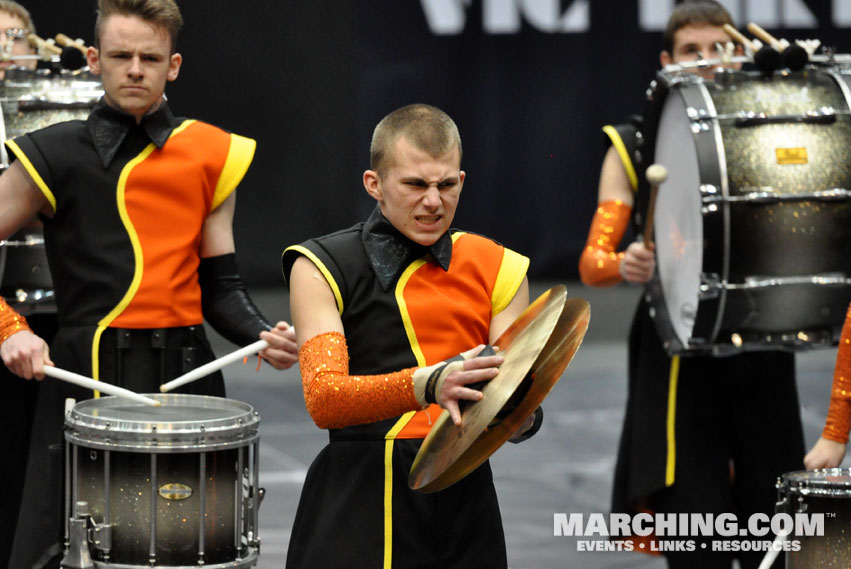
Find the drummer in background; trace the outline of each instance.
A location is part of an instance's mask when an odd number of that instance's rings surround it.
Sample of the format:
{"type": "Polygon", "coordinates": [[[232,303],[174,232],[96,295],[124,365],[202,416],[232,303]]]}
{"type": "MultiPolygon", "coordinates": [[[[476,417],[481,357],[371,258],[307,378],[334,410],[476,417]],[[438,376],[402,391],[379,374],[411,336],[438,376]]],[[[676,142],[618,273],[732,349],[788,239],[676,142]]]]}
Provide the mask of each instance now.
{"type": "MultiPolygon", "coordinates": [[[[261,338],[271,343],[261,356],[280,370],[296,362],[295,335],[286,322],[270,325],[249,299],[237,268],[232,227],[236,188],[252,161],[256,142],[203,123],[175,118],[163,97],[165,84],[177,78],[183,61],[175,46],[182,18],[174,0],[99,0],[94,44],[87,57],[91,71],[101,77],[105,94],[86,121],[60,123],[6,142],[10,155],[17,158],[0,178],[0,239],[9,236],[37,212],[45,219],[45,239],[61,326],[50,346],[30,331],[25,319],[0,303],[0,355],[10,369],[24,378],[43,378],[43,364],[50,364],[141,392],[156,392],[160,384],[214,358],[202,326],[204,318],[229,340],[242,346],[261,338]]],[[[41,385],[19,524],[10,563],[15,569],[55,566],[61,555],[61,442],[65,398],[88,399],[93,393],[52,380],[41,385]]],[[[220,372],[186,387],[192,393],[224,396],[225,390],[220,372]]]]}
{"type": "Polygon", "coordinates": [[[12,66],[16,66],[34,69],[38,62],[34,59],[24,59],[20,60],[6,59],[6,56],[23,56],[34,55],[35,51],[28,42],[28,35],[36,33],[35,26],[28,10],[16,2],[9,0],[0,0],[0,79],[5,78],[5,70],[12,66]]]}
{"type": "MultiPolygon", "coordinates": [[[[506,552],[500,513],[488,462],[449,488],[428,495],[409,489],[407,480],[414,456],[443,406],[459,424],[459,400],[479,400],[482,393],[465,385],[495,377],[501,356],[474,357],[486,343],[493,343],[528,305],[527,258],[479,235],[450,230],[465,178],[461,164],[461,140],[453,119],[435,107],[417,103],[393,111],[376,126],[371,143],[371,169],[364,171],[363,186],[377,204],[367,222],[288,248],[283,255],[283,272],[288,281],[307,409],[318,427],[329,430],[330,442],[311,465],[306,478],[288,548],[288,569],[331,567],[506,567],[506,552]]],[[[515,441],[531,436],[541,423],[538,411],[518,431],[515,441]]]]}
{"type": "MultiPolygon", "coordinates": [[[[794,354],[777,351],[751,351],[728,357],[705,355],[669,356],[657,332],[644,295],[634,316],[629,340],[628,397],[614,480],[612,511],[620,513],[734,513],[741,524],[753,513],[773,514],[776,499],[775,480],[783,473],[800,469],[803,438],[795,379],[794,354]]],[[[643,285],[653,277],[655,265],[654,251],[639,240],[629,243],[624,252],[617,252],[629,224],[640,172],[634,162],[638,123],[604,127],[609,146],[604,159],[599,184],[598,205],[579,267],[581,280],[589,286],[611,286],[623,281],[643,285]]],[[[660,65],[720,57],[714,44],[732,41],[721,26],[733,20],[719,3],[705,0],[678,4],[668,19],[660,65]]],[[[666,552],[668,567],[730,568],[735,553],[698,548],[693,552],[666,552]]],[[[763,553],[739,553],[739,561],[745,569],[759,566],[763,553]]],[[[697,191],[697,189],[665,186],[658,191],[697,191]]]]}
{"type": "MultiPolygon", "coordinates": [[[[4,366],[0,366],[0,385],[4,386],[4,394],[8,401],[13,402],[0,417],[0,430],[3,434],[0,450],[6,466],[0,470],[0,521],[0,568],[5,567],[14,537],[23,486],[30,436],[31,425],[38,388],[36,384],[14,381],[14,375],[4,366]]],[[[29,12],[24,6],[9,0],[0,0],[0,56],[34,55],[27,40],[27,35],[35,32],[35,24],[29,12]]],[[[33,330],[48,341],[52,340],[57,325],[55,313],[42,311],[29,317],[29,324],[33,330]]],[[[13,65],[32,69],[36,67],[36,59],[14,60],[0,57],[0,79],[4,79],[6,70],[13,65]]],[[[15,287],[15,276],[0,268],[0,282],[6,290],[15,287]]]]}

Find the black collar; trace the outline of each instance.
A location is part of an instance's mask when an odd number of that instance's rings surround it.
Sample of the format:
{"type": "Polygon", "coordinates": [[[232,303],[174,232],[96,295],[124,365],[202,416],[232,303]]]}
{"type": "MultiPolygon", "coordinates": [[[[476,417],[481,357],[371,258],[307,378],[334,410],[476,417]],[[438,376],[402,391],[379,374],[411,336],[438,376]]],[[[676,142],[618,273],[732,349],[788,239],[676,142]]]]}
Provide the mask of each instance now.
{"type": "Polygon", "coordinates": [[[445,272],[449,269],[452,252],[452,241],[448,230],[435,243],[428,247],[417,244],[400,233],[384,216],[378,204],[362,228],[362,240],[364,248],[383,291],[387,293],[409,263],[429,253],[432,261],[439,265],[445,272]]]}
{"type": "MultiPolygon", "coordinates": [[[[131,129],[136,126],[136,118],[110,106],[101,98],[87,119],[87,126],[92,137],[94,145],[103,164],[104,168],[108,167],[131,129]]],[[[143,129],[147,136],[158,148],[162,148],[174,128],[178,125],[177,121],[164,100],[159,108],[152,113],[143,117],[139,126],[143,129]]]]}

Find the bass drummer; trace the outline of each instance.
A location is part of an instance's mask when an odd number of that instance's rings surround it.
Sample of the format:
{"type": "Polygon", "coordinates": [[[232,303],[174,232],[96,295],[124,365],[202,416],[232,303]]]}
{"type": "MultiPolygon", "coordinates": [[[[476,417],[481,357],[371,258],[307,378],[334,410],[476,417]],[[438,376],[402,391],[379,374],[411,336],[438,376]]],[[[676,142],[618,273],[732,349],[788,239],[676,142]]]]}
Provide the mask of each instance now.
{"type": "Polygon", "coordinates": [[[35,69],[38,60],[30,56],[35,56],[35,51],[28,42],[28,35],[36,33],[35,26],[29,11],[22,5],[11,0],[0,0],[0,55],[0,80],[4,79],[6,69],[13,66],[35,69]]]}
{"type": "MultiPolygon", "coordinates": [[[[101,77],[105,94],[86,121],[64,122],[6,141],[13,163],[0,178],[0,238],[7,238],[36,213],[44,219],[45,240],[61,325],[50,347],[29,329],[26,320],[0,299],[0,355],[8,368],[24,378],[43,378],[43,365],[50,364],[140,392],[155,392],[160,384],[214,358],[201,324],[205,319],[226,338],[242,346],[262,338],[271,344],[260,355],[277,369],[285,369],[297,361],[294,332],[285,321],[271,326],[251,302],[237,270],[232,225],[236,188],[253,159],[254,141],[197,121],[175,118],[164,99],[165,85],[177,78],[183,61],[175,46],[183,18],[174,0],[99,0],[94,47],[88,48],[87,61],[92,71],[101,77]]],[[[9,565],[18,569],[56,566],[62,553],[61,444],[65,397],[90,398],[93,394],[52,380],[41,384],[20,519],[9,565]]],[[[219,373],[187,386],[193,393],[224,396],[224,381],[219,373]]]]}
{"type": "MultiPolygon", "coordinates": [[[[629,337],[628,398],[617,459],[612,500],[612,512],[636,514],[640,512],[714,514],[733,513],[741,524],[753,513],[773,514],[776,498],[775,481],[780,474],[799,469],[804,446],[792,353],[777,351],[750,351],[731,356],[695,355],[668,355],[649,312],[650,308],[643,294],[634,317],[629,337]]],[[[650,281],[655,271],[655,250],[638,239],[618,251],[629,226],[639,174],[636,149],[642,126],[639,121],[628,124],[604,127],[608,149],[604,158],[599,182],[598,205],[578,268],[584,285],[609,286],[624,282],[643,285],[650,281]]],[[[722,26],[733,21],[727,11],[716,1],[701,0],[677,4],[672,13],[663,36],[664,48],[659,57],[661,66],[697,60],[720,58],[715,47],[732,41],[722,26]]],[[[668,567],[730,568],[736,555],[744,569],[759,566],[762,552],[716,552],[698,545],[694,551],[665,552],[668,567]]],[[[689,191],[685,188],[665,186],[660,191],[689,191]]]]}

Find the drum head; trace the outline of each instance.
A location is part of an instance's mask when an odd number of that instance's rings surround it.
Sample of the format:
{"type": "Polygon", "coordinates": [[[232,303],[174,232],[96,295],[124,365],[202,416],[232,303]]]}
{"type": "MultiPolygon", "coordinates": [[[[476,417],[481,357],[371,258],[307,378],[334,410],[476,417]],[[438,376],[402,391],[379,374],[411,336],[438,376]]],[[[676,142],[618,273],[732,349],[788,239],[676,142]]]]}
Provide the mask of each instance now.
{"type": "Polygon", "coordinates": [[[654,230],[658,273],[671,326],[682,346],[688,346],[694,328],[703,259],[703,223],[698,160],[695,144],[691,144],[692,135],[684,100],[675,91],[666,98],[660,118],[656,137],[655,162],[664,166],[668,171],[667,181],[659,188],[654,215],[654,230]]]}
{"type": "Polygon", "coordinates": [[[161,407],[152,407],[123,398],[111,396],[88,400],[76,404],[65,420],[65,439],[73,443],[92,448],[145,452],[168,452],[194,450],[219,450],[244,446],[258,438],[259,414],[255,413],[251,405],[231,399],[187,394],[150,394],[146,396],[162,401],[161,407]]]}
{"type": "Polygon", "coordinates": [[[802,496],[809,496],[835,498],[851,498],[851,469],[845,468],[834,468],[809,471],[801,471],[784,474],[781,479],[781,484],[788,492],[798,494],[802,496]]]}

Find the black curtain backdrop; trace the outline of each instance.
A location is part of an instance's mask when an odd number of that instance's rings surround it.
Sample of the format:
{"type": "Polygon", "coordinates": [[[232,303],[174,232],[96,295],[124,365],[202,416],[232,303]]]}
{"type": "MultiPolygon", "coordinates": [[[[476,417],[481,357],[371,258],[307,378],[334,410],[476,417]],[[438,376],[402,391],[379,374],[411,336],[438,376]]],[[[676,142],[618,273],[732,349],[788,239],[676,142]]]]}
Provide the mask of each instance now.
{"type": "MultiPolygon", "coordinates": [[[[183,0],[180,4],[185,20],[178,47],[185,60],[179,79],[166,89],[174,113],[204,120],[258,140],[256,159],[238,192],[235,229],[239,262],[247,282],[254,285],[280,285],[279,255],[285,246],[362,221],[374,205],[361,186],[361,174],[368,165],[368,148],[373,126],[389,111],[412,102],[426,102],[445,109],[458,123],[464,146],[463,167],[468,174],[455,226],[490,236],[532,258],[531,276],[561,280],[573,278],[595,206],[602,149],[600,127],[641,111],[644,91],[658,66],[661,32],[642,30],[639,21],[650,0],[587,0],[588,30],[577,32],[545,31],[523,19],[517,33],[491,33],[482,21],[486,0],[442,0],[444,5],[463,8],[466,23],[457,35],[436,35],[430,30],[421,0],[183,0]]],[[[27,2],[42,38],[61,33],[92,42],[95,0],[31,0],[27,2]]],[[[817,29],[770,29],[780,37],[817,38],[841,51],[849,50],[848,31],[834,25],[837,0],[799,0],[817,19],[817,29]]],[[[580,2],[561,1],[560,14],[580,2]]],[[[785,1],[777,1],[776,8],[782,14],[785,1]]]]}

